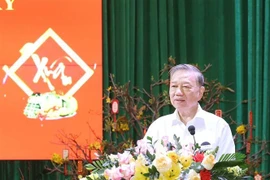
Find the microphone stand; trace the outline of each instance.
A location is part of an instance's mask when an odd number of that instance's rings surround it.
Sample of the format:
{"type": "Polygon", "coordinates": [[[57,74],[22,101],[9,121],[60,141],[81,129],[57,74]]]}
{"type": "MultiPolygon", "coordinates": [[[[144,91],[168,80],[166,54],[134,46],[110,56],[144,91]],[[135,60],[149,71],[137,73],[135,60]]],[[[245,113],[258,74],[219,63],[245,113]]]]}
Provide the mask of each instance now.
{"type": "Polygon", "coordinates": [[[195,136],[195,126],[191,125],[190,125],[188,128],[189,133],[193,136],[194,144],[194,152],[198,149],[200,149],[200,147],[196,142],[194,134],[195,136]]]}

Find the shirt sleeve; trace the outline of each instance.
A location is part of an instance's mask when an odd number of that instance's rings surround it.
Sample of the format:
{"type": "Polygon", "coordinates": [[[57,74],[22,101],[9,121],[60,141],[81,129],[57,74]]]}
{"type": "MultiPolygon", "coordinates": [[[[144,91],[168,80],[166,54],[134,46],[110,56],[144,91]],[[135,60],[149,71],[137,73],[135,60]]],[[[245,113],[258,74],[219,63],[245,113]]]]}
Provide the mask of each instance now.
{"type": "Polygon", "coordinates": [[[157,138],[159,137],[157,137],[158,135],[158,129],[156,128],[156,124],[154,121],[149,127],[147,130],[146,134],[145,134],[143,139],[147,140],[147,137],[151,137],[153,141],[157,138]]]}
{"type": "Polygon", "coordinates": [[[218,150],[216,159],[219,160],[219,158],[223,155],[221,154],[231,153],[235,153],[235,145],[232,134],[230,127],[228,124],[225,124],[222,130],[221,131],[219,142],[218,144],[219,148],[218,150]]]}

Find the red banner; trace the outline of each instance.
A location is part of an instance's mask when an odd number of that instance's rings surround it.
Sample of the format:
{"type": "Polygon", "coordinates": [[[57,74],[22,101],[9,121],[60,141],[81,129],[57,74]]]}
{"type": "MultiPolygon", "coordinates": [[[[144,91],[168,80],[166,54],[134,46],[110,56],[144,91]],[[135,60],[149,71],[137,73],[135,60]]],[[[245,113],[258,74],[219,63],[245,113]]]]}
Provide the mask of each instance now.
{"type": "Polygon", "coordinates": [[[0,111],[1,115],[0,122],[0,159],[50,159],[53,153],[60,153],[69,147],[62,145],[60,136],[65,137],[72,135],[80,145],[86,146],[91,142],[95,141],[97,136],[102,139],[102,4],[101,0],[71,0],[67,1],[59,0],[22,0],[0,0],[0,76],[1,80],[0,91],[0,111]]]}

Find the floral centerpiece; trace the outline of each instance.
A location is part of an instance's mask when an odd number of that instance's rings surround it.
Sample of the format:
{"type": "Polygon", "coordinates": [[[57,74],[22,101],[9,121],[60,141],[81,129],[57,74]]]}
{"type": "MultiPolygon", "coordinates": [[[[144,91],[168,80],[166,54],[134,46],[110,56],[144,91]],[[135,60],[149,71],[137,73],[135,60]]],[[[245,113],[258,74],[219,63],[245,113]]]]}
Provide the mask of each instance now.
{"type": "Polygon", "coordinates": [[[175,136],[174,137],[174,142],[169,142],[167,137],[165,137],[160,141],[152,142],[152,138],[148,137],[145,139],[138,140],[137,146],[126,149],[123,153],[105,155],[101,156],[96,160],[90,163],[85,166],[91,173],[85,177],[81,177],[81,180],[85,179],[92,180],[151,180],[208,180],[221,179],[225,180],[238,179],[244,178],[247,168],[245,161],[245,155],[240,153],[225,154],[221,156],[219,160],[215,159],[218,148],[211,150],[202,150],[198,144],[182,147],[180,143],[180,138],[175,136]]]}

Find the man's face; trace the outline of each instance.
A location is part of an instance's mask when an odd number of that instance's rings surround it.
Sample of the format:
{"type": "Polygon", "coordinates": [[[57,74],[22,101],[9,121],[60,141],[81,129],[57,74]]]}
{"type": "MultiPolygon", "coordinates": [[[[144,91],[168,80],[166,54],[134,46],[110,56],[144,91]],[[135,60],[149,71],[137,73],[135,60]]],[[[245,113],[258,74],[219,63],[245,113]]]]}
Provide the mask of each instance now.
{"type": "Polygon", "coordinates": [[[193,107],[197,107],[198,101],[202,98],[204,90],[204,87],[199,85],[197,82],[197,80],[195,72],[191,72],[184,70],[178,70],[171,76],[170,83],[170,99],[173,106],[179,111],[185,111],[193,107]]]}

